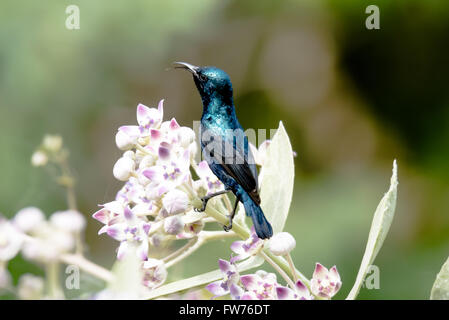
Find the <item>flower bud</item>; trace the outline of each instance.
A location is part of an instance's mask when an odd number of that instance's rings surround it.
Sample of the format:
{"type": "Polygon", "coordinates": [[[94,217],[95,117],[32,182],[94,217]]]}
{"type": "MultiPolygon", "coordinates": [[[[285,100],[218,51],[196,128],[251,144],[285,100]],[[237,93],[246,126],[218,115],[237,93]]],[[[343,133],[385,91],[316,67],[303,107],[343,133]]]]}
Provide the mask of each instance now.
{"type": "Polygon", "coordinates": [[[8,261],[15,257],[20,250],[22,246],[23,240],[23,234],[14,226],[8,221],[0,218],[0,264],[4,261],[8,261]]]}
{"type": "Polygon", "coordinates": [[[189,201],[187,194],[177,189],[173,189],[166,194],[162,200],[163,206],[169,215],[173,215],[181,213],[185,211],[186,211],[189,201]]]}
{"type": "Polygon", "coordinates": [[[113,174],[115,178],[121,181],[127,181],[133,173],[135,165],[134,161],[132,159],[125,157],[120,157],[122,158],[118,159],[113,168],[113,174]]]}
{"type": "Polygon", "coordinates": [[[39,150],[39,151],[34,152],[31,158],[31,162],[33,166],[37,167],[41,166],[45,166],[48,162],[48,158],[46,153],[42,151],[39,150]]]}
{"type": "Polygon", "coordinates": [[[4,266],[0,266],[0,291],[1,293],[1,289],[9,288],[11,286],[12,282],[11,276],[8,270],[4,266]]]}
{"type": "Polygon", "coordinates": [[[86,223],[84,216],[79,212],[75,210],[68,210],[64,211],[60,211],[53,213],[51,217],[50,216],[50,221],[53,225],[59,229],[69,232],[78,232],[82,231],[85,227],[86,223]]]}
{"type": "Polygon", "coordinates": [[[143,270],[143,285],[151,289],[155,288],[165,282],[167,276],[167,272],[163,261],[155,259],[149,258],[143,264],[142,268],[143,270]]]}
{"type": "Polygon", "coordinates": [[[42,298],[44,289],[44,282],[42,278],[31,274],[25,274],[20,277],[18,285],[18,295],[20,299],[27,300],[37,300],[42,298]]]}
{"type": "Polygon", "coordinates": [[[184,228],[184,224],[182,220],[179,216],[171,216],[173,217],[169,217],[164,220],[164,228],[165,232],[172,235],[176,235],[180,233],[184,228]]]}
{"type": "Polygon", "coordinates": [[[35,207],[27,207],[18,211],[13,220],[15,226],[24,232],[28,232],[34,229],[39,227],[39,224],[43,222],[45,217],[42,211],[35,207]]]}
{"type": "Polygon", "coordinates": [[[130,150],[127,151],[126,150],[123,154],[123,157],[130,158],[132,160],[137,160],[135,159],[136,157],[136,156],[134,152],[130,150]]]}
{"type": "Polygon", "coordinates": [[[156,163],[157,157],[156,155],[150,154],[143,157],[139,164],[139,169],[143,169],[148,168],[152,166],[156,163]]]}
{"type": "Polygon", "coordinates": [[[43,142],[43,147],[47,150],[51,152],[57,152],[61,149],[63,141],[62,142],[62,137],[58,135],[45,135],[43,142]]]}
{"type": "Polygon", "coordinates": [[[117,147],[121,150],[128,150],[134,147],[134,142],[132,138],[124,132],[120,130],[116,133],[115,140],[117,147]]]}
{"type": "Polygon", "coordinates": [[[179,129],[178,138],[179,136],[180,145],[185,148],[186,148],[193,142],[195,138],[195,134],[193,130],[191,128],[185,127],[180,127],[179,129]]]}
{"type": "Polygon", "coordinates": [[[270,239],[269,246],[272,253],[278,256],[288,255],[287,254],[291,252],[290,251],[294,249],[296,245],[296,242],[294,238],[290,233],[286,232],[282,232],[276,234],[270,239]]]}

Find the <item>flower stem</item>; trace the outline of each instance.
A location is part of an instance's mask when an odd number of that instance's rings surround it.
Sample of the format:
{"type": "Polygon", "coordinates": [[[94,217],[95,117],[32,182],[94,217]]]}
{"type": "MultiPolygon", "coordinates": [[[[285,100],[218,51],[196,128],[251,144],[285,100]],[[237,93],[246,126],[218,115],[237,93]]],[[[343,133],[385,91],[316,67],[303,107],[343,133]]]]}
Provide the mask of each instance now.
{"type": "Polygon", "coordinates": [[[59,285],[59,263],[56,261],[49,261],[46,266],[47,293],[49,298],[52,299],[64,299],[64,295],[62,290],[59,285]]]}
{"type": "Polygon", "coordinates": [[[198,235],[198,237],[189,241],[182,247],[163,259],[165,263],[165,267],[168,268],[174,265],[182,260],[186,258],[202,246],[202,245],[211,240],[222,239],[225,237],[232,237],[237,235],[233,232],[217,231],[201,231],[198,235]]]}
{"type": "Polygon", "coordinates": [[[184,259],[190,255],[198,249],[205,243],[204,238],[198,237],[198,240],[194,242],[191,246],[188,247],[181,253],[176,257],[169,261],[164,264],[167,269],[184,259]]]}
{"type": "Polygon", "coordinates": [[[281,275],[290,287],[294,290],[295,288],[295,284],[286,273],[285,271],[280,268],[278,264],[277,264],[263,251],[261,251],[260,254],[277,272],[281,275]]]}
{"type": "Polygon", "coordinates": [[[196,237],[190,240],[184,245],[167,256],[162,259],[165,263],[170,262],[168,261],[172,260],[181,254],[190,247],[191,247],[198,241],[198,237],[196,237]]]}
{"type": "Polygon", "coordinates": [[[298,277],[296,272],[296,268],[295,267],[292,259],[290,253],[288,253],[285,257],[289,265],[295,284],[298,280],[298,277]]]}
{"type": "Polygon", "coordinates": [[[81,269],[86,272],[98,278],[103,280],[108,283],[112,281],[114,277],[112,273],[108,270],[88,260],[81,255],[77,254],[64,254],[60,256],[60,261],[66,264],[71,265],[77,265],[81,269]]]}

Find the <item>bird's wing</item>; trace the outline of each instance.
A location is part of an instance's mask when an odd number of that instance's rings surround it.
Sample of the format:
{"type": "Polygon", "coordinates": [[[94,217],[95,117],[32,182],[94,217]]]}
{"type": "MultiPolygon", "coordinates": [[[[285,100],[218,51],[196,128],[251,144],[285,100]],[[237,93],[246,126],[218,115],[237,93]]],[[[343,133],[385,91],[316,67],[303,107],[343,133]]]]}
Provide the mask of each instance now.
{"type": "Polygon", "coordinates": [[[226,172],[240,185],[251,197],[257,204],[260,204],[260,198],[258,192],[258,185],[257,170],[255,162],[249,146],[247,138],[242,129],[235,130],[233,135],[223,137],[222,135],[214,135],[213,140],[209,141],[209,143],[202,142],[204,156],[211,161],[221,165],[226,172]]]}

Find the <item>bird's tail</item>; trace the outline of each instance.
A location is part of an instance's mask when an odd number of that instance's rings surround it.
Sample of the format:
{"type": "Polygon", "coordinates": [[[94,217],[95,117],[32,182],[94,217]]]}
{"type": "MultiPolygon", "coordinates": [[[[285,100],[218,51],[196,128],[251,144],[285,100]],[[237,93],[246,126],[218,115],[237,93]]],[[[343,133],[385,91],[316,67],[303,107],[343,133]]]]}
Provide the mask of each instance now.
{"type": "Polygon", "coordinates": [[[257,236],[261,239],[264,239],[272,237],[273,233],[272,227],[266,218],[260,206],[255,203],[252,199],[248,197],[243,203],[245,210],[247,215],[251,217],[254,225],[257,236]]]}

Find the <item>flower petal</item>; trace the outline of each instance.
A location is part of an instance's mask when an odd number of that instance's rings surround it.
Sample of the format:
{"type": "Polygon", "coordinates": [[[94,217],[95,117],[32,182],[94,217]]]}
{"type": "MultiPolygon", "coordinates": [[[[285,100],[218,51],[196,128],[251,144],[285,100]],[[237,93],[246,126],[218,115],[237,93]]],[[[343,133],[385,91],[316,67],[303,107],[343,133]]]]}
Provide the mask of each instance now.
{"type": "Polygon", "coordinates": [[[277,286],[276,289],[276,293],[279,300],[293,300],[296,298],[295,295],[294,291],[287,287],[283,286],[277,286]]]}
{"type": "Polygon", "coordinates": [[[217,281],[212,283],[211,283],[205,287],[210,292],[216,297],[222,296],[227,294],[229,292],[222,287],[222,283],[221,281],[217,281]]]}
{"type": "Polygon", "coordinates": [[[321,280],[325,279],[325,278],[328,273],[328,269],[319,263],[316,263],[316,266],[313,274],[313,278],[318,279],[316,280],[321,280]]]}

